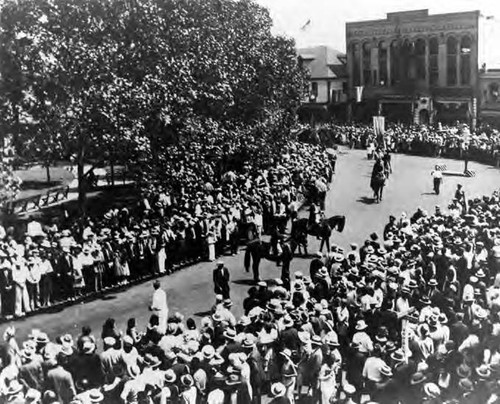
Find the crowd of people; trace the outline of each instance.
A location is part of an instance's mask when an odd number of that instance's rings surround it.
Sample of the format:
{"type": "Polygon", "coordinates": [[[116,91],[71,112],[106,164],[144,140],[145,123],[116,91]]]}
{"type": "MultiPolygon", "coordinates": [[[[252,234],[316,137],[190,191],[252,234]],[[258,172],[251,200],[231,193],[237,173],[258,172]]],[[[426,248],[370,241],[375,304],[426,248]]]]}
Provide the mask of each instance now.
{"type": "Polygon", "coordinates": [[[469,128],[465,125],[444,126],[440,124],[435,127],[387,123],[384,137],[376,136],[372,125],[354,123],[352,124],[328,124],[318,130],[320,136],[316,137],[317,142],[326,143],[334,142],[348,145],[352,148],[365,148],[369,150],[373,150],[385,143],[384,148],[394,152],[413,154],[432,157],[465,158],[464,154],[473,161],[500,166],[500,131],[485,125],[476,129],[475,133],[471,134],[469,128]]]}
{"type": "Polygon", "coordinates": [[[213,260],[226,253],[236,254],[241,240],[250,239],[272,231],[276,222],[282,223],[295,215],[305,192],[319,182],[325,186],[332,178],[334,158],[321,147],[291,141],[274,157],[272,165],[263,169],[246,166],[239,171],[228,170],[216,176],[220,159],[209,159],[212,149],[193,141],[189,144],[172,147],[168,166],[164,167],[168,185],[154,184],[154,191],[149,190],[136,208],[125,207],[110,210],[101,217],[88,217],[81,221],[54,222],[42,224],[32,219],[21,233],[12,227],[0,228],[0,313],[5,318],[18,317],[58,302],[67,302],[133,281],[168,273],[196,260],[213,260]]]}
{"type": "MultiPolygon", "coordinates": [[[[191,404],[260,403],[268,395],[274,404],[313,403],[358,403],[365,402],[387,404],[447,403],[470,404],[500,402],[500,192],[463,203],[454,200],[447,211],[427,212],[419,208],[412,216],[391,217],[382,234],[372,233],[361,247],[352,243],[348,251],[334,245],[327,254],[318,253],[309,263],[309,271],[296,272],[288,289],[280,279],[261,282],[250,288],[243,304],[243,316],[236,319],[228,296],[217,295],[209,314],[199,322],[175,313],[162,320],[155,311],[145,330],[137,330],[134,318],[128,321],[125,333],[120,332],[113,318],[107,320],[98,339],[87,326],[75,340],[68,333],[51,340],[43,331],[33,330],[26,341],[18,342],[12,326],[5,330],[1,354],[0,391],[5,402],[26,403],[178,403],[191,404]]],[[[156,282],[155,293],[162,288],[156,282]]]]}

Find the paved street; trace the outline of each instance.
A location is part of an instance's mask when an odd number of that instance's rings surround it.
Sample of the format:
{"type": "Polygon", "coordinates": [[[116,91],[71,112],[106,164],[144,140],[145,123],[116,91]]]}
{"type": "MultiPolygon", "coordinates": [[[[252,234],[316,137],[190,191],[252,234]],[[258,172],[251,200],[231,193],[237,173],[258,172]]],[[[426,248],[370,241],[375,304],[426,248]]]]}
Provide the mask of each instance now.
{"type": "MultiPolygon", "coordinates": [[[[365,151],[343,150],[337,164],[337,173],[328,195],[326,211],[327,216],[341,214],[347,216],[347,224],[343,234],[335,233],[333,242],[347,248],[351,241],[362,243],[365,237],[373,231],[381,232],[390,214],[400,215],[403,210],[411,214],[418,205],[431,212],[437,204],[445,208],[452,197],[457,183],[463,183],[468,198],[491,192],[500,185],[500,170],[470,162],[469,168],[476,171],[476,178],[445,177],[441,195],[437,196],[432,193],[431,171],[436,163],[446,164],[451,171],[463,171],[463,162],[397,155],[393,155],[393,173],[386,188],[383,203],[371,204],[370,175],[373,163],[367,160],[365,151]]],[[[134,286],[126,291],[111,294],[102,299],[62,309],[58,312],[39,315],[15,322],[19,336],[24,337],[33,328],[44,329],[52,338],[70,330],[75,336],[83,324],[91,325],[95,335],[99,337],[102,324],[107,317],[115,317],[120,328],[125,330],[127,318],[135,317],[141,330],[151,315],[147,309],[152,291],[152,281],[144,284],[134,286]]],[[[168,294],[169,304],[172,311],[179,311],[187,316],[195,315],[198,322],[205,311],[211,306],[214,297],[211,276],[214,263],[201,263],[178,272],[161,280],[168,294]]],[[[234,312],[241,316],[241,303],[246,294],[251,276],[243,271],[243,253],[224,259],[232,277],[231,296],[235,303],[234,312]]],[[[264,279],[279,277],[281,272],[273,263],[265,262],[260,266],[264,279]]],[[[292,273],[297,270],[308,271],[308,261],[296,258],[292,263],[292,273]]],[[[318,247],[318,242],[311,238],[309,251],[314,252],[318,247]]],[[[3,324],[0,331],[4,330],[7,324],[3,324]]]]}

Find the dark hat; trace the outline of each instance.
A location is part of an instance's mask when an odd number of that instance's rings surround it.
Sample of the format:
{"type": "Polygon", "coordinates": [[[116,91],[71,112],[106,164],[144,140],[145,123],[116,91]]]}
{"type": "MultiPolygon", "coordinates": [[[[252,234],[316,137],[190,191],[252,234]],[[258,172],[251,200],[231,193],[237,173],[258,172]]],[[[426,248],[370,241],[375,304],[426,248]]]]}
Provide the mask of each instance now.
{"type": "Polygon", "coordinates": [[[474,386],[472,382],[467,378],[462,378],[459,382],[458,384],[460,389],[465,392],[471,392],[474,390],[474,386]]]}
{"type": "Polygon", "coordinates": [[[254,347],[255,346],[255,342],[251,339],[249,338],[245,338],[242,343],[242,347],[248,349],[250,349],[254,347]]]}
{"type": "Polygon", "coordinates": [[[187,387],[191,387],[194,385],[194,381],[193,377],[189,374],[186,374],[180,377],[182,378],[180,379],[182,386],[187,387]]]}
{"type": "Polygon", "coordinates": [[[240,383],[241,382],[239,377],[237,374],[233,373],[231,373],[226,380],[226,385],[236,385],[240,383]]]}
{"type": "Polygon", "coordinates": [[[470,367],[465,364],[461,364],[457,369],[456,372],[459,377],[463,379],[470,377],[471,371],[470,367]]]}
{"type": "Polygon", "coordinates": [[[236,338],[236,334],[237,335],[235,330],[231,328],[228,328],[223,334],[225,338],[232,340],[233,340],[236,338]]]}
{"type": "Polygon", "coordinates": [[[411,377],[410,384],[413,385],[417,385],[422,383],[428,379],[426,377],[423,373],[419,372],[415,372],[411,377]]]}

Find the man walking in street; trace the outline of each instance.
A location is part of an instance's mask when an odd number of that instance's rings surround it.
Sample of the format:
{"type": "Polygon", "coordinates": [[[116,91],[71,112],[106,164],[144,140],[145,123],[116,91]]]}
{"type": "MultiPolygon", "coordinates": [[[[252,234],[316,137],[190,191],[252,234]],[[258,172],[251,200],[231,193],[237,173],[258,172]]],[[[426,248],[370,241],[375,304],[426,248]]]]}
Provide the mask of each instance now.
{"type": "Polygon", "coordinates": [[[168,316],[168,311],[167,296],[165,291],[161,289],[161,285],[159,281],[155,281],[153,284],[154,290],[150,310],[154,312],[158,315],[159,321],[159,331],[164,332],[166,331],[168,316]]]}
{"type": "Polygon", "coordinates": [[[439,166],[437,165],[436,164],[435,169],[431,174],[433,178],[433,183],[434,191],[438,196],[440,193],[440,187],[443,181],[443,177],[442,173],[443,172],[438,169],[439,166]]]}
{"type": "Polygon", "coordinates": [[[215,294],[221,294],[225,300],[230,298],[230,284],[229,286],[230,276],[229,271],[224,265],[224,261],[217,261],[217,268],[213,270],[213,274],[214,290],[215,294]]]}

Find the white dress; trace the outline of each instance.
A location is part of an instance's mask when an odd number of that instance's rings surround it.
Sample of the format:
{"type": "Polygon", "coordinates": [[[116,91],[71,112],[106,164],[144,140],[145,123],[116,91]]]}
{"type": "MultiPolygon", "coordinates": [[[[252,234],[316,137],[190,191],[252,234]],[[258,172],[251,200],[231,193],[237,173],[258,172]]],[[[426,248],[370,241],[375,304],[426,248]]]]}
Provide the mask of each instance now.
{"type": "Polygon", "coordinates": [[[335,395],[337,386],[335,375],[335,373],[327,364],[323,364],[320,370],[319,375],[319,380],[321,395],[321,404],[329,404],[331,397],[335,395]]]}

